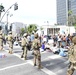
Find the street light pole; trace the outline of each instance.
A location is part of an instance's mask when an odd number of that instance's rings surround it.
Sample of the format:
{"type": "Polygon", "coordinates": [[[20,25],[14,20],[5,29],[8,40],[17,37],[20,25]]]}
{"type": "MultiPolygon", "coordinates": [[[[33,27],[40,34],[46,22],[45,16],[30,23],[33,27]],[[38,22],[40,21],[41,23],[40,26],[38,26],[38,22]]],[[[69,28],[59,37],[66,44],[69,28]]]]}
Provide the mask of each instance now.
{"type": "Polygon", "coordinates": [[[17,2],[13,4],[7,9],[7,10],[1,18],[0,21],[1,22],[6,13],[14,6],[14,8],[17,8],[13,10],[17,10],[18,9],[18,5],[17,2]]]}

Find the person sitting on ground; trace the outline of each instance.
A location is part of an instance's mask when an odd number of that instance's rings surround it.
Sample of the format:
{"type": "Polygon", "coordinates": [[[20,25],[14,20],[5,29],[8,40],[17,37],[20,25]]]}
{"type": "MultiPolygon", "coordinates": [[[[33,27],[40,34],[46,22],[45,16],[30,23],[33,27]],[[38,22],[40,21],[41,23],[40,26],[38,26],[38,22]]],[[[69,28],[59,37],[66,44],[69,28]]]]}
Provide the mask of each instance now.
{"type": "Polygon", "coordinates": [[[52,49],[51,47],[51,49],[54,54],[58,54],[59,53],[59,49],[54,42],[52,49]]]}
{"type": "Polygon", "coordinates": [[[43,42],[41,46],[40,51],[45,51],[45,42],[43,42]]]}
{"type": "Polygon", "coordinates": [[[48,43],[46,44],[45,45],[45,50],[50,50],[50,44],[48,43]]]}
{"type": "Polygon", "coordinates": [[[64,57],[68,55],[65,53],[66,49],[65,50],[63,44],[59,50],[59,52],[60,50],[59,55],[64,57]]]}

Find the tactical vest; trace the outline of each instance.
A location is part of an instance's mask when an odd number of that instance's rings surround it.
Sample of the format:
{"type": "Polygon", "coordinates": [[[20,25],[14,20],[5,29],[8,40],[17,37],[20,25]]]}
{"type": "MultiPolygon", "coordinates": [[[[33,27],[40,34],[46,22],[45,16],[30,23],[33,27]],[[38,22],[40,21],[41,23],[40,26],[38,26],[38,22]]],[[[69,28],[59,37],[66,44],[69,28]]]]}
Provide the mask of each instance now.
{"type": "Polygon", "coordinates": [[[12,41],[13,38],[12,35],[8,35],[8,41],[12,41]]]}
{"type": "Polygon", "coordinates": [[[76,45],[72,45],[69,50],[68,53],[70,62],[75,63],[76,63],[76,45]]]}
{"type": "Polygon", "coordinates": [[[40,47],[41,46],[39,40],[37,39],[36,38],[33,42],[33,49],[37,49],[37,51],[40,47]]]}
{"type": "Polygon", "coordinates": [[[26,39],[26,38],[22,38],[21,46],[26,46],[26,42],[27,44],[26,39]]]}

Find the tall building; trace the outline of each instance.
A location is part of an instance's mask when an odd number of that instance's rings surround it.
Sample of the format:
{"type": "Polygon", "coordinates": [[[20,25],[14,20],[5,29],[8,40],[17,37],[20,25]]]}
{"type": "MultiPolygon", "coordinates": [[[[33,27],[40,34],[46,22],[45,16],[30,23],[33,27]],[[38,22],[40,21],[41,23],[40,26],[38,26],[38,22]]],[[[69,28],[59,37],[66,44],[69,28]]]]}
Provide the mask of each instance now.
{"type": "Polygon", "coordinates": [[[72,14],[76,15],[76,0],[70,0],[71,2],[71,6],[72,14]]]}
{"type": "Polygon", "coordinates": [[[57,4],[57,24],[62,25],[67,25],[68,17],[68,11],[71,10],[73,15],[76,15],[76,0],[56,0],[57,4]]]}
{"type": "Polygon", "coordinates": [[[67,20],[68,9],[67,0],[56,0],[57,2],[57,24],[62,25],[66,25],[68,23],[66,22],[67,20]]]}

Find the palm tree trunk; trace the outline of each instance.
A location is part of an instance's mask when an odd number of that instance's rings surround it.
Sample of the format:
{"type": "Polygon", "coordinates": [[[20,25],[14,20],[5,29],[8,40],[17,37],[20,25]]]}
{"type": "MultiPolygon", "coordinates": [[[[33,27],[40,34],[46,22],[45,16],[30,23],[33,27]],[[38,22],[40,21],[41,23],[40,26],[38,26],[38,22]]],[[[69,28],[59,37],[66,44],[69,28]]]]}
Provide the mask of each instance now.
{"type": "Polygon", "coordinates": [[[1,20],[1,11],[0,13],[0,22],[1,20]]]}

